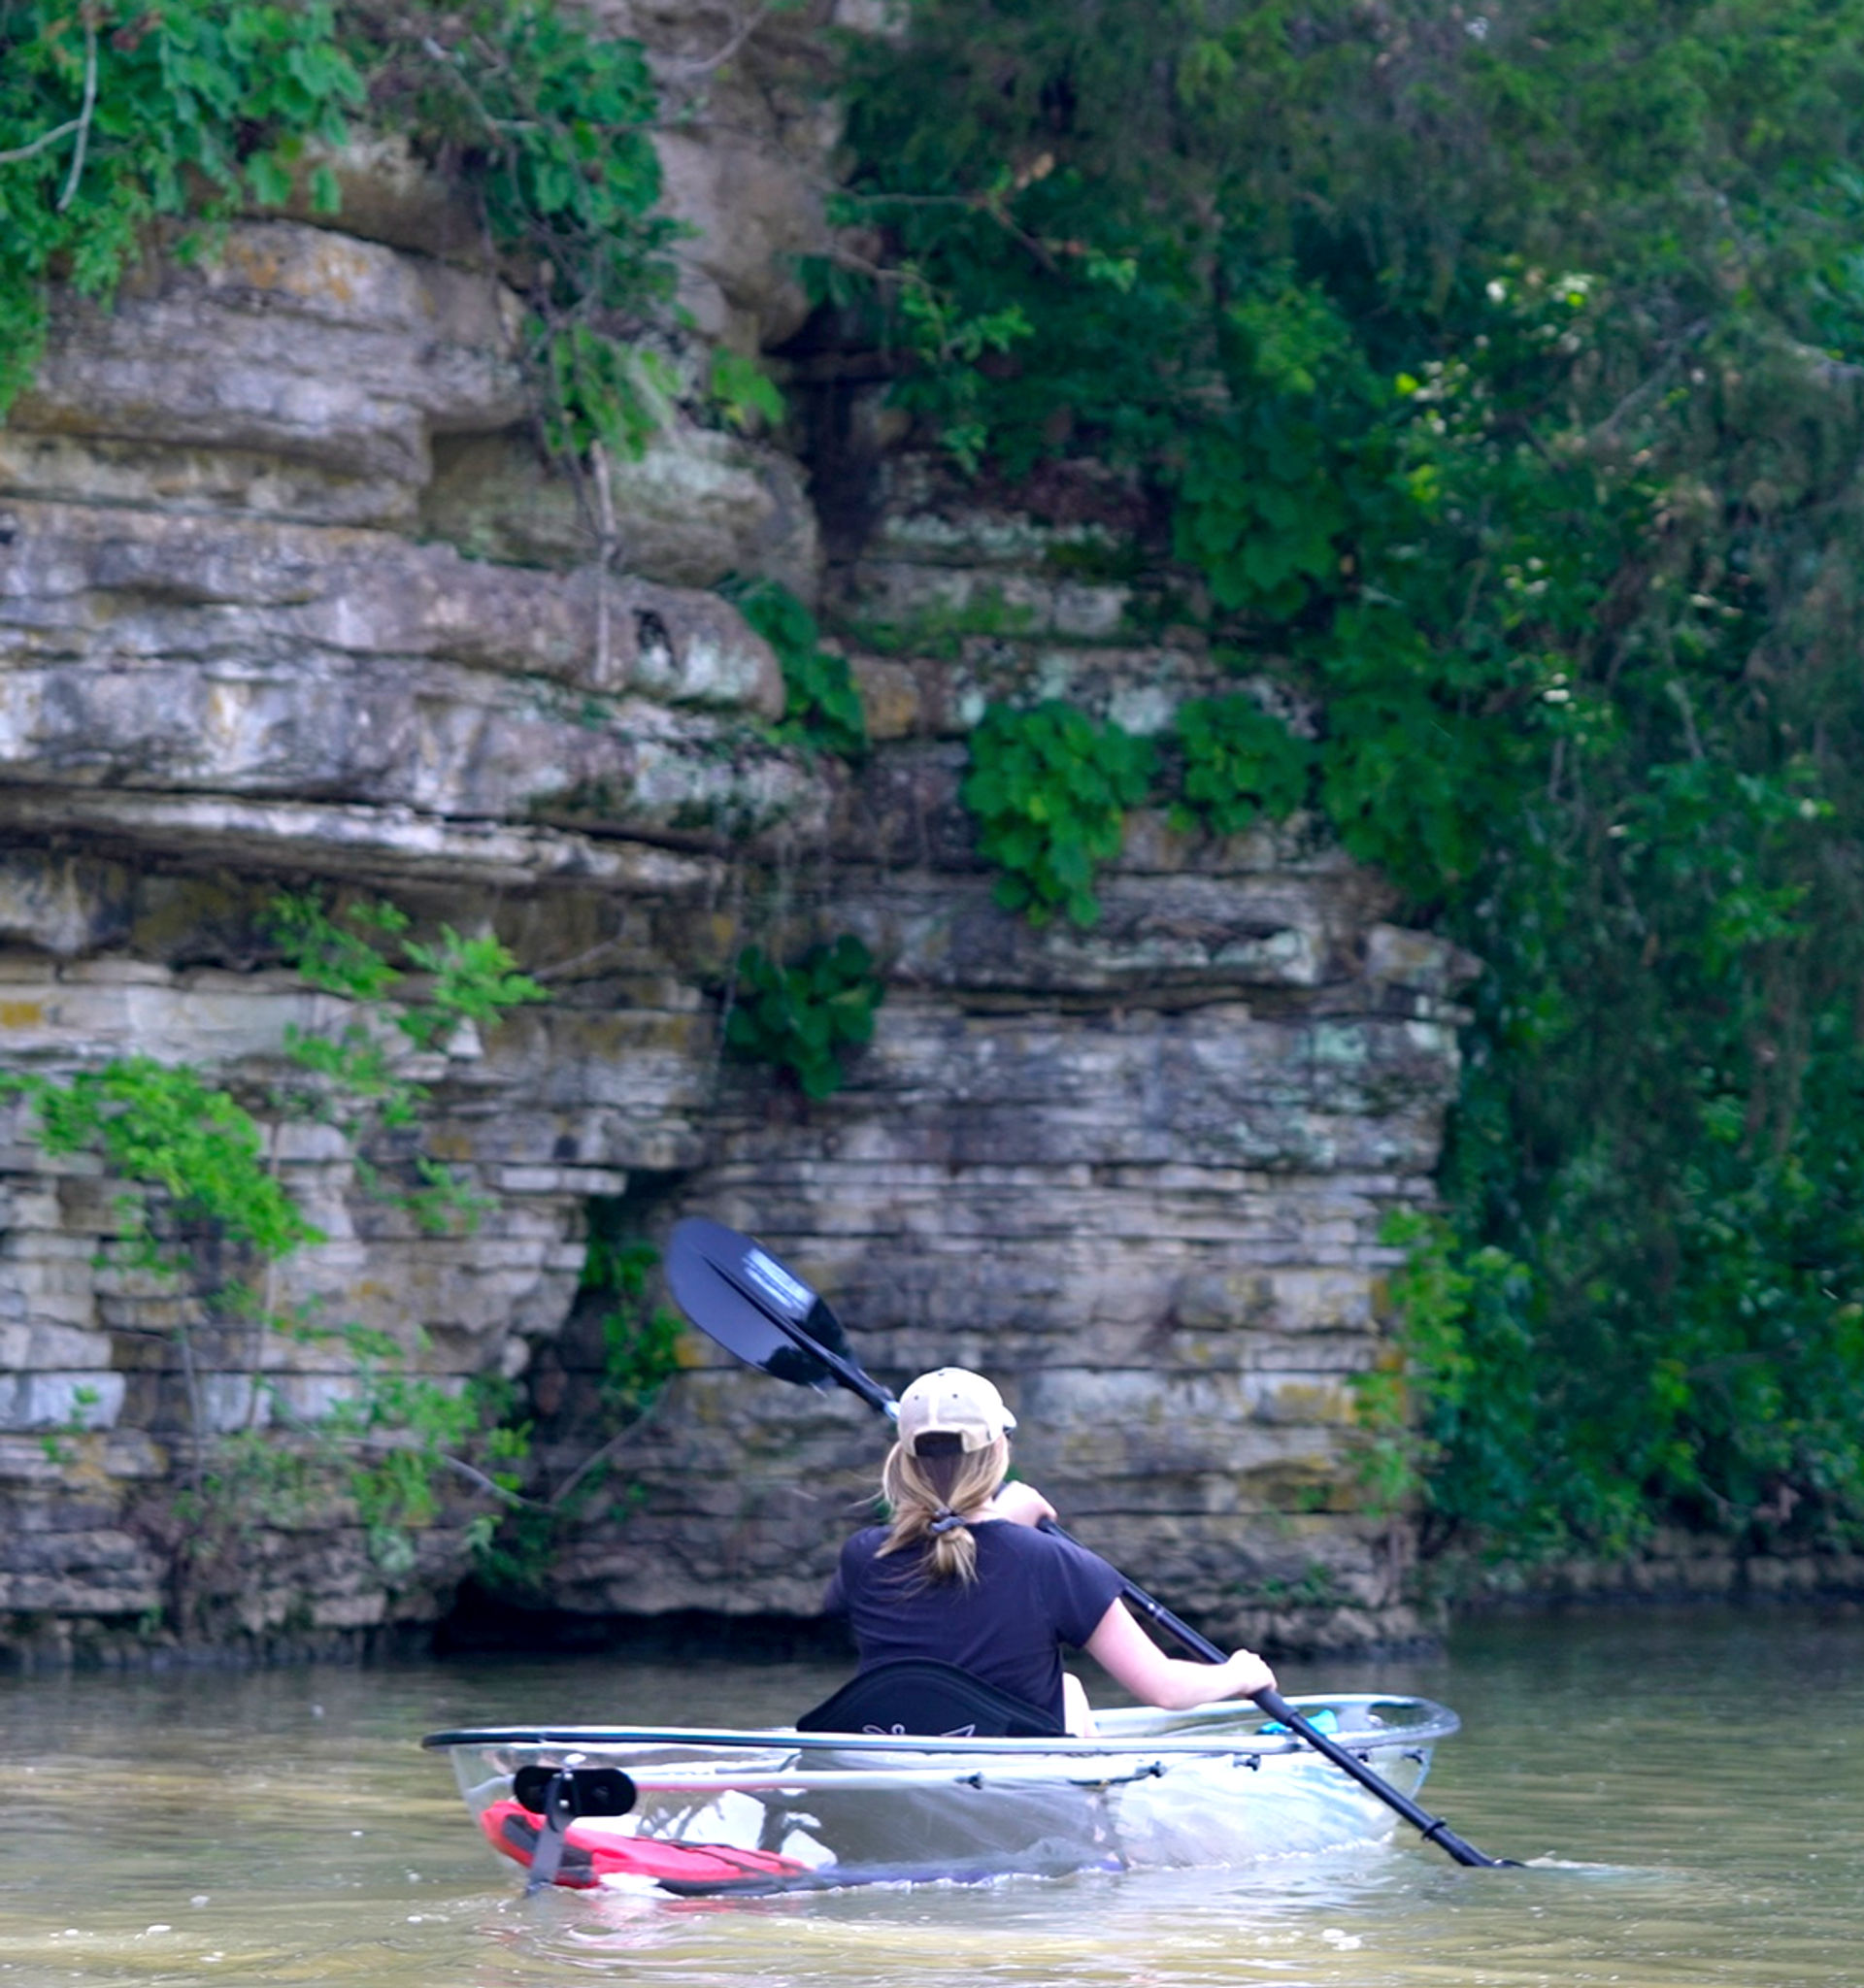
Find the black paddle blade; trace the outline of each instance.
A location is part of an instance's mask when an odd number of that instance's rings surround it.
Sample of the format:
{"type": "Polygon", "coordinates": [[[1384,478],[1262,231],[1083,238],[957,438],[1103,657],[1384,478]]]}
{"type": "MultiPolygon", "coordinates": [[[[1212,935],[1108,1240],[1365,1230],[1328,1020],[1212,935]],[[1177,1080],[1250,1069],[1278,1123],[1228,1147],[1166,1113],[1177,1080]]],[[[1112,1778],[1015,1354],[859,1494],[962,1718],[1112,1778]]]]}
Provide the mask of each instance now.
{"type": "Polygon", "coordinates": [[[835,1354],[849,1356],[846,1334],[823,1301],[800,1278],[750,1238],[708,1219],[696,1217],[679,1222],[670,1238],[664,1269],[675,1300],[692,1324],[745,1362],[780,1379],[828,1392],[836,1382],[829,1367],[793,1342],[778,1321],[785,1320],[835,1354]]]}

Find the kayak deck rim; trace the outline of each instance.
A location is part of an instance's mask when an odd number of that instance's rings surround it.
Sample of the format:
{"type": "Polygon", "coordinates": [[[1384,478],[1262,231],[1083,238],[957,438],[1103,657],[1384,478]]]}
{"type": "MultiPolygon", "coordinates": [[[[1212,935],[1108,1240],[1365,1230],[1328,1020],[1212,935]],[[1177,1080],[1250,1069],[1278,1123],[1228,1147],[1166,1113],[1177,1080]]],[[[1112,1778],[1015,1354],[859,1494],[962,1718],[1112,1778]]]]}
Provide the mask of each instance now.
{"type": "MultiPolygon", "coordinates": [[[[1092,1737],[1012,1739],[991,1737],[803,1732],[785,1728],[742,1729],[643,1726],[577,1726],[546,1724],[447,1729],[424,1736],[419,1743],[428,1751],[514,1747],[583,1752],[635,1748],[698,1747],[722,1750],[859,1751],[866,1753],[1100,1756],[1158,1752],[1223,1755],[1253,1750],[1269,1754],[1304,1750],[1306,1742],[1289,1733],[1174,1731],[1155,1722],[1245,1716],[1244,1706],[1220,1703],[1167,1715],[1143,1707],[1118,1708],[1100,1714],[1104,1729],[1092,1737]],[[1125,1731],[1105,1729],[1124,1710],[1137,1715],[1125,1731]],[[1136,1730],[1140,1717],[1153,1723],[1150,1731],[1136,1730]]],[[[1461,1722],[1452,1710],[1429,1700],[1387,1694],[1338,1694],[1290,1700],[1297,1709],[1345,1711],[1383,1707],[1412,1714],[1407,1723],[1345,1729],[1327,1736],[1355,1752],[1433,1743],[1458,1732],[1461,1722]]]]}

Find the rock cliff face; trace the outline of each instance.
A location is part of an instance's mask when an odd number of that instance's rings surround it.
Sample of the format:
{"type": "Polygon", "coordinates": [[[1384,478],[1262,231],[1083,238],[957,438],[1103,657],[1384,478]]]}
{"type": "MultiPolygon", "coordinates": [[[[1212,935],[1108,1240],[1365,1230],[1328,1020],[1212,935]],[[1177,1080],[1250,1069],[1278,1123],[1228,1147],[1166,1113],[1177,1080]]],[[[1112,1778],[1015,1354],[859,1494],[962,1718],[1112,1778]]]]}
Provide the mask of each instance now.
{"type": "MultiPolygon", "coordinates": [[[[277,968],[259,914],[279,884],[367,885],[434,925],[499,932],[555,998],[418,1062],[435,1099],[429,1138],[494,1204],[475,1233],[434,1235],[362,1192],[349,1149],[325,1127],[279,1131],[274,1166],[330,1241],[283,1264],[275,1304],[313,1302],[415,1344],[435,1374],[516,1375],[539,1423],[539,1480],[557,1484],[592,1450],[592,1319],[576,1299],[592,1204],[650,1240],[687,1209],[755,1229],[829,1292],[882,1378],[960,1360],[997,1375],[1023,1420],[1018,1459],[1082,1533],[1219,1636],[1334,1644],[1408,1634],[1401,1533],[1356,1509],[1347,1379],[1377,1357],[1382,1214],[1425,1198],[1456,1066],[1455,955],[1389,922],[1389,894],[1304,825],[1214,845],[1136,819],[1091,932],[1031,927],[995,907],[956,793],[968,732],[989,702],[1063,695],[1150,732],[1216,674],[1143,585],[1079,578],[1131,531],[1129,496],[1084,472],[1061,493],[982,500],[909,452],[781,451],[670,418],[614,488],[619,556],[611,561],[531,447],[508,300],[492,277],[420,248],[448,246],[433,190],[382,163],[350,173],[347,232],[283,218],[237,225],[210,264],[152,262],[112,314],[70,305],[36,387],[0,430],[0,1061],[59,1074],[135,1052],[196,1063],[256,1100],[278,1077],[286,1025],[314,1026],[339,1006],[277,968]],[[719,1050],[737,948],[854,930],[883,962],[890,993],[848,1088],[816,1106],[719,1050]],[[732,572],[821,596],[849,647],[877,748],[854,774],[772,742],[783,691],[775,657],[711,585],[732,572]]],[[[218,1325],[199,1301],[98,1254],[122,1218],[93,1160],[49,1160],[8,1104],[0,1155],[0,1651],[131,1653],[161,1638],[188,1508],[188,1433],[318,1413],[347,1384],[339,1352],[218,1325]]],[[[573,1530],[541,1578],[540,1600],[574,1612],[810,1613],[882,1444],[855,1403],[774,1387],[689,1344],[684,1371],[614,1459],[624,1491],[573,1530]]],[[[412,1564],[384,1565],[350,1506],[251,1510],[218,1581],[220,1635],[298,1649],[436,1617],[463,1572],[458,1522],[434,1525],[412,1564]]],[[[818,224],[805,179],[739,200],[746,163],[689,140],[671,183],[713,221],[689,281],[716,300],[714,336],[780,342],[801,322],[775,259],[818,224]]],[[[845,433],[874,433],[871,401],[831,376],[815,388],[845,433]]]]}

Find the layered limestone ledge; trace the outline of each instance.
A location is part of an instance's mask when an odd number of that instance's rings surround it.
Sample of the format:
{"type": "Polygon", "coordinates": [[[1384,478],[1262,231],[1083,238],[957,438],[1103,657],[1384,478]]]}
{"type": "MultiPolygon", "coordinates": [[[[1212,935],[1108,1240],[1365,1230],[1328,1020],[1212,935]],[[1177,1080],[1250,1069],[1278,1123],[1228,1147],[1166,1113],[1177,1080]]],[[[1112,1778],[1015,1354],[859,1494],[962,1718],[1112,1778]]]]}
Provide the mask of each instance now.
{"type": "Polygon", "coordinates": [[[156,257],[108,311],[62,293],[39,378],[9,414],[8,428],[30,434],[226,450],[315,465],[351,493],[343,506],[353,514],[362,486],[382,492],[382,522],[404,522],[431,470],[430,440],[435,431],[501,428],[525,416],[528,399],[515,356],[517,300],[491,279],[330,230],[288,221],[233,223],[215,256],[187,262],[156,257]]]}
{"type": "MultiPolygon", "coordinates": [[[[1220,1003],[1180,1011],[962,1013],[935,994],[894,992],[848,1089],[800,1115],[748,1078],[719,1101],[713,1161],[680,1191],[679,1205],[755,1231],[830,1297],[873,1372],[895,1386],[937,1363],[973,1364],[1000,1378],[1020,1417],[1018,1462],[1097,1545],[1140,1571],[1215,1634],[1295,1644],[1415,1635],[1388,1523],[1361,1515],[1351,1468],[1352,1376],[1372,1364],[1380,1336],[1382,1282],[1398,1256],[1378,1240],[1386,1214],[1424,1200],[1457,1055],[1451,1027],[1379,1013],[1380,989],[1360,978],[1357,1013],[1256,1015],[1220,1003]]],[[[596,1612],[726,1607],[812,1609],[860,1501],[871,1492],[884,1433],[851,1401],[816,1402],[716,1364],[682,1377],[627,1452],[639,1503],[625,1518],[593,1524],[562,1555],[549,1586],[560,1606],[596,1612]]]]}
{"type": "MultiPolygon", "coordinates": [[[[878,464],[879,514],[831,578],[878,749],[854,772],[773,743],[784,693],[774,656],[710,587],[727,573],[770,575],[815,599],[822,541],[802,464],[671,408],[640,463],[613,465],[614,533],[527,447],[511,298],[452,233],[443,189],[389,151],[343,161],[350,225],[242,221],[206,264],[152,259],[109,315],[64,298],[42,379],[0,432],[0,1068],[63,1075],[135,1053],[195,1061],[267,1123],[268,1156],[327,1239],[280,1267],[274,1297],[397,1335],[441,1380],[512,1375],[540,1427],[534,1487],[548,1493],[610,1438],[596,1411],[600,1309],[577,1296],[592,1202],[654,1241],[686,1209],[760,1231],[829,1292],[883,1378],[954,1358],[997,1372],[1024,1415],[1023,1460],[1087,1535],[1219,1634],[1294,1643],[1404,1636],[1403,1532],[1358,1508],[1350,1395],[1381,1334],[1384,1214],[1424,1201],[1455,1072],[1461,954],[1394,923],[1393,896],[1302,819],[1219,843],[1135,814],[1091,932],[1004,913],[957,796],[969,732],[989,702],[1066,697],[1135,731],[1158,735],[1186,697],[1282,693],[1224,670],[1135,550],[1156,522],[1129,483],[1084,464],[1044,472],[1021,497],[964,489],[921,456],[878,464]],[[475,1232],[433,1235],[369,1192],[330,1128],[270,1122],[285,1032],[345,1017],[279,971],[262,923],[273,891],[321,882],[394,896],[430,931],[497,931],[556,997],[410,1069],[433,1088],[428,1146],[496,1204],[475,1232]],[[736,954],[853,930],[880,957],[890,994],[847,1089],[820,1105],[721,1052],[736,954]]],[[[354,1383],[337,1346],[254,1336],[123,1262],[116,1191],[93,1159],[48,1160],[11,1103],[0,1137],[0,1650],[133,1657],[189,1579],[216,1597],[216,1633],[255,1650],[307,1650],[432,1621],[466,1565],[454,1512],[390,1566],[342,1499],[255,1517],[237,1565],[193,1570],[179,1514],[194,1436],[316,1415],[354,1383]]],[[[850,1400],[778,1388],[689,1339],[682,1373],[614,1455],[618,1484],[542,1575],[548,1600],[591,1613],[816,1612],[823,1575],[878,1464],[882,1433],[850,1400]]],[[[784,254],[820,247],[819,168],[834,133],[810,83],[810,30],[779,20],[665,154],[677,209],[702,220],[682,282],[701,327],[747,349],[796,331],[804,305],[784,254]]],[[[670,86],[716,43],[702,10],[638,7],[670,86]]]]}
{"type": "MultiPolygon", "coordinates": [[[[724,867],[716,859],[618,840],[512,824],[448,820],[406,808],[228,799],[215,794],[134,793],[105,788],[0,786],[0,829],[13,836],[66,845],[75,837],[138,850],[151,861],[223,867],[287,878],[310,876],[389,889],[465,886],[499,891],[560,887],[666,903],[718,897],[724,867]]],[[[122,944],[137,923],[127,878],[102,884],[89,858],[49,852],[43,845],[0,851],[0,940],[24,940],[61,957],[122,944]]]]}
{"type": "Polygon", "coordinates": [[[712,586],[730,574],[770,577],[814,599],[821,561],[816,523],[797,465],[771,447],[701,426],[685,409],[667,401],[639,458],[613,464],[614,542],[605,548],[590,494],[543,460],[533,434],[531,395],[518,359],[519,301],[490,274],[422,253],[453,241],[444,202],[390,183],[376,202],[365,197],[371,161],[391,172],[408,166],[404,149],[385,139],[361,144],[343,159],[347,222],[386,231],[399,247],[298,219],[235,222],[216,254],[185,262],[153,255],[107,310],[61,292],[46,363],[0,427],[0,499],[336,526],[381,526],[450,542],[475,558],[561,567],[587,565],[603,553],[628,573],[681,586],[712,586]]]}
{"type": "Polygon", "coordinates": [[[18,502],[0,513],[0,782],[363,804],[445,818],[507,823],[550,818],[616,833],[710,839],[809,814],[820,784],[758,726],[782,711],[782,678],[770,649],[720,598],[584,572],[564,577],[481,564],[385,533],[18,502]]]}
{"type": "MultiPolygon", "coordinates": [[[[183,1515],[195,1441],[270,1428],[284,1437],[355,1394],[355,1365],[341,1340],[281,1337],[216,1311],[206,1292],[241,1265],[222,1260],[199,1289],[141,1271],[124,1255],[121,1191],[94,1156],[48,1157],[18,1100],[0,1106],[0,1650],[21,1661],[131,1660],[165,1646],[183,1587],[207,1600],[210,1634],[256,1652],[304,1652],[435,1619],[464,1568],[463,1509],[416,1535],[413,1559],[383,1559],[361,1514],[328,1484],[267,1498],[201,1564],[183,1515]]],[[[437,1235],[361,1183],[350,1148],[333,1126],[277,1119],[269,1099],[287,1078],[285,1031],[342,1028],[350,1010],[279,972],[170,967],[121,952],[54,961],[39,948],[0,948],[0,1068],[59,1076],[137,1053],[188,1062],[234,1090],[257,1115],[277,1176],[324,1238],[279,1265],[267,1297],[280,1311],[385,1333],[445,1385],[488,1373],[518,1374],[569,1315],[583,1261],[589,1201],[626,1194],[634,1166],[658,1177],[698,1167],[716,1051],[716,1018],[679,983],[638,972],[649,958],[634,944],[611,962],[638,970],[520,1016],[489,1043],[465,1028],[441,1055],[404,1055],[403,1072],[435,1092],[426,1140],[489,1205],[474,1226],[437,1235]]],[[[65,880],[71,897],[106,893],[145,944],[187,952],[222,918],[225,946],[255,905],[201,879],[158,889],[132,866],[94,858],[65,880]]]]}

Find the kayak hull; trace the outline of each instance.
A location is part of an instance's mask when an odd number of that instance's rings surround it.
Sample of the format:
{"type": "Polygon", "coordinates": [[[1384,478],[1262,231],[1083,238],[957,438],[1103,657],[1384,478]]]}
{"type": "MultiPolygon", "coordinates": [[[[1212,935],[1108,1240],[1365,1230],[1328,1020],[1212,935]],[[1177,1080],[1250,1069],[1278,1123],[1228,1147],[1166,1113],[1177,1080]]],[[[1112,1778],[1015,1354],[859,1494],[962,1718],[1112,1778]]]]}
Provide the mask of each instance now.
{"type": "MultiPolygon", "coordinates": [[[[557,1817],[565,1839],[553,1880],[562,1884],[647,1883],[680,1891],[765,1891],[898,1878],[971,1878],[998,1874],[1232,1865],[1384,1839],[1396,1822],[1390,1808],[1250,1707],[1229,1704],[1174,1714],[1140,1708],[1103,1713],[1093,1740],[1015,1740],[648,1728],[500,1728],[435,1734],[423,1743],[450,1754],[465,1801],[493,1847],[523,1865],[547,1824],[538,1788],[555,1773],[566,1792],[591,1768],[618,1772],[627,1786],[626,1814],[579,1815],[570,1791],[557,1817]]],[[[1455,1714],[1425,1700],[1354,1697],[1297,1701],[1392,1786],[1410,1796],[1422,1784],[1435,1743],[1456,1730],[1455,1714]]]]}

